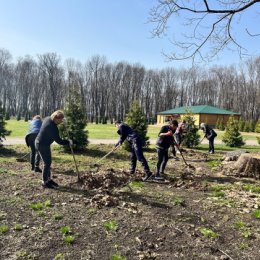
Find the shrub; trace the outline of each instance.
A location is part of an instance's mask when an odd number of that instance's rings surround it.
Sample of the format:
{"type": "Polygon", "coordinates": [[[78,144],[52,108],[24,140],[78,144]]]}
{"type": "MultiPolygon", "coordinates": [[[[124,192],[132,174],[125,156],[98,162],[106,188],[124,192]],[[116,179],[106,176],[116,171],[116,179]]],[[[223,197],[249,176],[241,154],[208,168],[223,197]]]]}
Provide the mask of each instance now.
{"type": "Polygon", "coordinates": [[[260,133],[260,119],[259,119],[256,124],[255,128],[255,132],[258,133],[260,133]]]}
{"type": "MultiPolygon", "coordinates": [[[[89,131],[85,130],[87,123],[81,103],[80,92],[78,87],[76,86],[72,86],[69,91],[69,94],[66,100],[66,107],[64,111],[65,116],[66,120],[66,123],[64,124],[59,125],[59,127],[60,133],[62,138],[67,139],[72,139],[74,142],[74,149],[77,150],[84,150],[86,146],[88,143],[88,132],[89,131]]],[[[70,148],[67,146],[63,146],[63,149],[67,150],[70,148]]]]}
{"type": "Polygon", "coordinates": [[[223,136],[222,140],[227,146],[234,147],[240,147],[245,144],[241,135],[240,134],[238,126],[238,121],[233,118],[235,117],[231,116],[228,121],[227,124],[225,132],[223,136]]]}
{"type": "Polygon", "coordinates": [[[148,146],[149,144],[149,137],[147,137],[147,133],[148,123],[146,119],[146,117],[142,111],[137,101],[134,101],[129,111],[126,116],[126,123],[140,136],[143,141],[143,146],[148,146]]]}
{"type": "Polygon", "coordinates": [[[198,130],[199,130],[195,125],[195,121],[196,121],[193,115],[188,110],[187,113],[188,115],[185,116],[184,119],[186,122],[186,133],[184,136],[183,145],[189,147],[187,148],[193,147],[198,145],[199,143],[200,135],[199,137],[198,130]]]}

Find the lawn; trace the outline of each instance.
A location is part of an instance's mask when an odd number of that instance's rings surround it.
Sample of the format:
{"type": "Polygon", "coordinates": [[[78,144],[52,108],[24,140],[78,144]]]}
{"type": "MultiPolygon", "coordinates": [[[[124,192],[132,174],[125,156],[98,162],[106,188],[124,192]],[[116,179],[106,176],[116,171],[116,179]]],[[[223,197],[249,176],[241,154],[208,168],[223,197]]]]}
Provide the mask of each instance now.
{"type": "MultiPolygon", "coordinates": [[[[87,130],[89,131],[89,138],[92,139],[117,139],[118,137],[117,132],[116,134],[117,130],[114,125],[115,124],[93,124],[89,123],[87,126],[87,130]]],[[[22,120],[18,121],[13,119],[11,120],[6,121],[7,125],[6,126],[7,130],[11,130],[12,131],[10,137],[21,137],[21,138],[25,136],[28,130],[28,125],[29,123],[22,120]]],[[[156,139],[161,126],[157,125],[149,125],[148,127],[148,131],[147,136],[151,139],[156,139]]],[[[260,136],[260,133],[250,133],[242,132],[242,137],[243,135],[244,140],[256,140],[256,136],[260,136]]],[[[218,135],[216,139],[219,140],[222,138],[224,131],[220,131],[218,130],[216,131],[218,135]]],[[[202,137],[202,131],[199,131],[199,133],[202,137]]]]}

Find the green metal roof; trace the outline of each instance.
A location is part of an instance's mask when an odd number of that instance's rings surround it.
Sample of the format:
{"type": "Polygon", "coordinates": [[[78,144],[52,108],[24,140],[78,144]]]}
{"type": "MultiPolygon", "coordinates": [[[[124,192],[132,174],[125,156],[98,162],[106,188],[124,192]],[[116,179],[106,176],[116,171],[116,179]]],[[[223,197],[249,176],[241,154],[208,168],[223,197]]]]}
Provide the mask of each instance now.
{"type": "Polygon", "coordinates": [[[196,105],[198,106],[182,107],[181,107],[164,111],[158,113],[159,115],[163,115],[180,114],[187,114],[187,111],[191,111],[194,114],[214,114],[233,115],[240,115],[240,113],[237,113],[223,109],[218,108],[216,107],[205,105],[196,105]]]}

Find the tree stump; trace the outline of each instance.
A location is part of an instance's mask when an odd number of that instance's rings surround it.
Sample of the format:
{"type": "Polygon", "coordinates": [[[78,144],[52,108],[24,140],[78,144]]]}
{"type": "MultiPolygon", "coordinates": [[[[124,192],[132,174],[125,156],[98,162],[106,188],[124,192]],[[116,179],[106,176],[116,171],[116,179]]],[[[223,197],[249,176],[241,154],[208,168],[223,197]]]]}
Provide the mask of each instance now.
{"type": "Polygon", "coordinates": [[[234,173],[239,176],[246,177],[252,177],[256,179],[260,179],[260,154],[242,154],[234,165],[234,173]]]}

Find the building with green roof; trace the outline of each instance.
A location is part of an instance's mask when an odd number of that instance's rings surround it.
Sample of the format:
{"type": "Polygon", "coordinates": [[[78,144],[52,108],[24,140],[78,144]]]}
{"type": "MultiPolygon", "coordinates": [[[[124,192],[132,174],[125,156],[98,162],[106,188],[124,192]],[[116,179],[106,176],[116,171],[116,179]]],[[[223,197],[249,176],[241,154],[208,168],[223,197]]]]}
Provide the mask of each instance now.
{"type": "Polygon", "coordinates": [[[180,107],[160,112],[157,115],[157,124],[163,124],[167,121],[171,119],[178,119],[182,120],[184,116],[188,114],[188,113],[192,113],[196,121],[195,122],[196,125],[200,125],[202,122],[212,126],[215,126],[217,122],[221,122],[225,125],[232,114],[237,120],[240,118],[240,114],[227,110],[218,108],[213,106],[205,105],[198,105],[196,106],[184,107],[180,107]]]}

